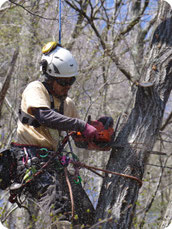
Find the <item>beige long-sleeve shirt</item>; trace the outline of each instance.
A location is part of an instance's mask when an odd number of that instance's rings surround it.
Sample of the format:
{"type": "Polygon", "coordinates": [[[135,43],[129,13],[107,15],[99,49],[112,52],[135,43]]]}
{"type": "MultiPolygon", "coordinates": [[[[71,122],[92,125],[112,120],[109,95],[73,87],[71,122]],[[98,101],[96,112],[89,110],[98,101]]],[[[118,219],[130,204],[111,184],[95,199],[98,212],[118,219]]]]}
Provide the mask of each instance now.
{"type": "MultiPolygon", "coordinates": [[[[59,140],[59,135],[57,130],[49,128],[43,125],[40,125],[42,126],[36,128],[30,125],[24,124],[22,124],[19,120],[18,122],[17,135],[18,139],[18,143],[23,144],[40,146],[41,147],[45,147],[52,150],[56,150],[59,140]]],[[[50,96],[48,92],[44,86],[40,81],[34,81],[29,84],[24,91],[22,95],[21,108],[24,112],[33,116],[32,112],[32,108],[51,108],[50,96]]],[[[75,106],[73,101],[68,97],[67,97],[64,102],[64,115],[70,117],[74,118],[78,118],[78,114],[75,106]]],[[[59,110],[60,102],[58,98],[54,97],[53,96],[54,102],[54,108],[58,110],[59,110]]]]}

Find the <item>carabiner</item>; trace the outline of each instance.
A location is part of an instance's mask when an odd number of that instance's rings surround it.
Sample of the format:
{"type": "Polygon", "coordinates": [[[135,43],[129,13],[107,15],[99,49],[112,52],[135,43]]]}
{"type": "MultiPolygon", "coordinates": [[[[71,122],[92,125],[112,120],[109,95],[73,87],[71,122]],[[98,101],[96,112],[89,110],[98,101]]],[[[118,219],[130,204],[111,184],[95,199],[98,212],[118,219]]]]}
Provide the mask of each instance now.
{"type": "Polygon", "coordinates": [[[80,176],[77,177],[78,181],[77,181],[74,179],[75,184],[81,184],[82,180],[80,176]]]}
{"type": "Polygon", "coordinates": [[[49,153],[48,150],[49,149],[43,148],[39,149],[42,151],[46,151],[47,153],[44,155],[40,155],[42,154],[38,155],[43,158],[47,157],[49,153]]]}
{"type": "Polygon", "coordinates": [[[63,166],[68,166],[68,165],[70,162],[70,157],[69,157],[65,155],[63,155],[60,161],[63,166]]]}
{"type": "Polygon", "coordinates": [[[28,162],[28,154],[26,148],[25,147],[23,148],[25,155],[26,156],[22,158],[22,161],[25,166],[28,162]],[[26,159],[25,160],[25,158],[26,158],[26,159]]]}

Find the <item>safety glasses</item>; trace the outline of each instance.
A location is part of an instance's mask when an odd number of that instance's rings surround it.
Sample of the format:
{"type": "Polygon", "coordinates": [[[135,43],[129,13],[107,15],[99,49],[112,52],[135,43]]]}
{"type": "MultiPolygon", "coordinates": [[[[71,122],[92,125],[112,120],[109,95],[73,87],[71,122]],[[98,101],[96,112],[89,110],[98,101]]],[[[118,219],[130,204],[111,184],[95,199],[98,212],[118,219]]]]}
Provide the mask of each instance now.
{"type": "Polygon", "coordinates": [[[64,79],[60,78],[56,79],[56,82],[61,86],[65,87],[66,86],[70,86],[75,82],[76,78],[77,77],[72,77],[70,78],[66,78],[68,79],[62,78],[64,79]]]}

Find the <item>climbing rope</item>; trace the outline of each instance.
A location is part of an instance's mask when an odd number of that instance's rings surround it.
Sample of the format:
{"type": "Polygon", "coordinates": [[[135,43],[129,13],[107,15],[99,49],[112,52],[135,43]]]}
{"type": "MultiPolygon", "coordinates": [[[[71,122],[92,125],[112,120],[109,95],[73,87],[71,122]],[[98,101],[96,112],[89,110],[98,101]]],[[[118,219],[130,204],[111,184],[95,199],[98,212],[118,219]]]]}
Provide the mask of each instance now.
{"type": "Polygon", "coordinates": [[[61,46],[61,0],[59,0],[59,43],[61,46]]]}
{"type": "MultiPolygon", "coordinates": [[[[71,161],[70,163],[71,163],[80,168],[85,168],[95,173],[95,170],[101,171],[105,173],[116,175],[127,178],[135,180],[139,183],[140,186],[142,186],[142,181],[138,178],[134,176],[121,173],[111,171],[103,169],[93,166],[89,166],[85,164],[78,161],[79,162],[75,162],[71,161]]],[[[102,175],[97,173],[97,175],[101,176],[102,178],[102,175]]]]}
{"type": "Polygon", "coordinates": [[[72,189],[71,184],[69,180],[67,172],[67,168],[64,169],[65,174],[66,182],[68,186],[70,198],[71,200],[71,207],[72,215],[72,219],[74,219],[75,210],[74,209],[74,201],[72,189]]]}

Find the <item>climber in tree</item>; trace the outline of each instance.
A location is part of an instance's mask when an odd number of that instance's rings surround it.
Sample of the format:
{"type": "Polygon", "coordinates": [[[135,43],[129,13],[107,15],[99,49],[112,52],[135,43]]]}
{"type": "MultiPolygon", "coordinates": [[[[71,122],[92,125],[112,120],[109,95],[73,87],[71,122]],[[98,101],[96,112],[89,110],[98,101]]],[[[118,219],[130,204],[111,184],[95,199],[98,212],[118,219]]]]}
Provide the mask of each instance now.
{"type": "Polygon", "coordinates": [[[48,217],[50,216],[50,211],[53,215],[70,211],[69,197],[68,199],[63,192],[60,181],[59,183],[61,171],[59,168],[59,161],[56,157],[51,164],[40,174],[32,179],[34,174],[42,169],[42,166],[51,158],[52,154],[58,150],[61,131],[78,131],[90,141],[97,138],[97,129],[91,125],[80,119],[78,117],[77,111],[73,101],[68,96],[68,91],[74,83],[78,74],[77,64],[74,58],[70,52],[56,43],[57,42],[51,42],[44,46],[42,50],[43,54],[41,62],[42,81],[34,81],[28,84],[22,95],[21,106],[19,112],[19,117],[17,131],[17,142],[12,142],[10,150],[4,152],[2,157],[0,157],[0,162],[2,165],[0,178],[0,188],[5,189],[10,186],[10,198],[11,202],[17,202],[15,194],[26,194],[27,197],[38,200],[39,204],[48,217]],[[24,186],[23,184],[28,184],[24,186]]]}
{"type": "Polygon", "coordinates": [[[24,91],[22,96],[21,107],[17,131],[18,139],[18,143],[30,145],[34,145],[40,147],[45,147],[51,150],[57,150],[59,139],[58,131],[78,131],[82,132],[84,136],[90,139],[94,139],[97,133],[96,128],[81,120],[78,117],[77,111],[73,102],[68,96],[68,92],[72,85],[75,81],[78,74],[77,64],[71,53],[67,50],[61,47],[54,42],[49,43],[43,47],[43,54],[41,62],[41,70],[44,78],[43,82],[37,81],[31,82],[24,91]]]}

